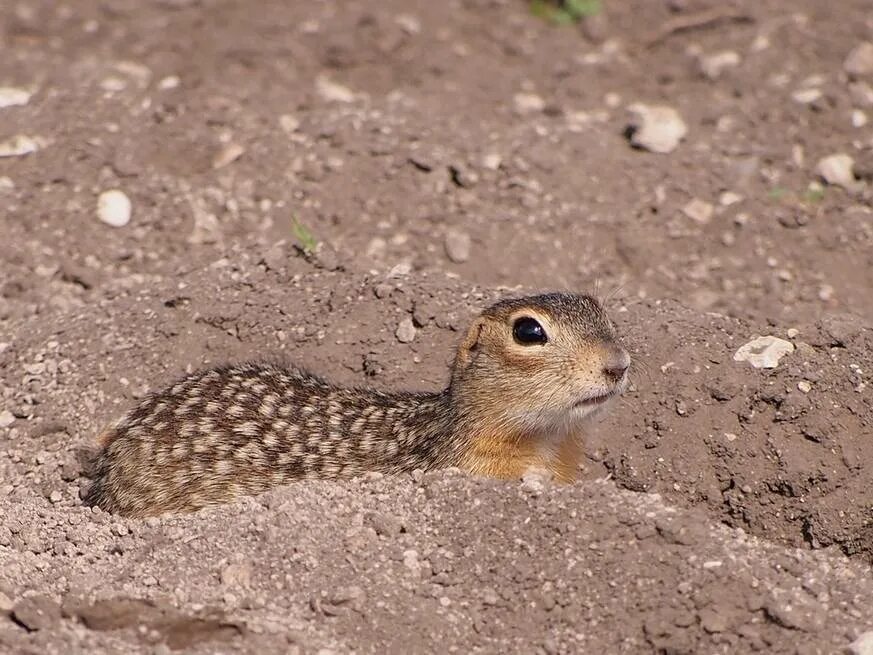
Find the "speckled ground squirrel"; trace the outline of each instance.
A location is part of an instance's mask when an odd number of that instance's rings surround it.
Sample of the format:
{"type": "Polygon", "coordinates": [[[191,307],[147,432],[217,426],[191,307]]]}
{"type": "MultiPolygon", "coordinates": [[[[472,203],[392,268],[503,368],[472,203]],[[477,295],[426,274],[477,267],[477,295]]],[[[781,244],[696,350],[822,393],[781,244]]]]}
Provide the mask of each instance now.
{"type": "Polygon", "coordinates": [[[339,388],[305,372],[272,364],[250,363],[214,368],[191,374],[170,387],[148,397],[103,435],[86,503],[123,515],[138,516],[193,510],[257,493],[299,478],[346,478],[369,471],[391,473],[456,466],[475,474],[505,478],[519,477],[531,467],[546,468],[563,482],[575,479],[581,454],[581,434],[591,416],[624,391],[630,359],[617,340],[613,326],[597,301],[589,296],[555,293],[497,302],[476,318],[457,350],[448,387],[439,393],[388,393],[372,390],[339,388]]]}

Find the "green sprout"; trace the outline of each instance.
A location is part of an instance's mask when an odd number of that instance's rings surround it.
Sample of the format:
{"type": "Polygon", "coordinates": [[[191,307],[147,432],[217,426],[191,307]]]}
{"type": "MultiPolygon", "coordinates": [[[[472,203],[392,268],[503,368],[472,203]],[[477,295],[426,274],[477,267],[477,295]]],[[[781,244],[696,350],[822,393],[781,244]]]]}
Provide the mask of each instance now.
{"type": "Polygon", "coordinates": [[[600,13],[602,9],[601,0],[532,0],[530,4],[530,10],[533,15],[546,19],[557,24],[571,24],[576,23],[583,19],[600,13]]]}
{"type": "Polygon", "coordinates": [[[292,219],[292,231],[298,243],[298,247],[306,257],[313,254],[318,245],[318,241],[308,227],[306,227],[295,215],[292,219]]]}

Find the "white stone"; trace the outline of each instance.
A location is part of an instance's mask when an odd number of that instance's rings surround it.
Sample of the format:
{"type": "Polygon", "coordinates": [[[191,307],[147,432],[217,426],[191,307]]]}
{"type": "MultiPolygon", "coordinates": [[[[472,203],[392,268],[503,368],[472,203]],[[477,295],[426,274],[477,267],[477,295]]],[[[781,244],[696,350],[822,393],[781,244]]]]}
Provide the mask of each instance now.
{"type": "Polygon", "coordinates": [[[181,82],[180,78],[174,74],[169,76],[165,77],[159,81],[158,86],[159,89],[164,91],[176,89],[180,86],[181,82]]]}
{"type": "Polygon", "coordinates": [[[495,153],[489,153],[484,156],[482,160],[482,165],[485,169],[494,171],[498,170],[502,162],[502,159],[500,155],[495,153]]]}
{"type": "Polygon", "coordinates": [[[401,14],[395,17],[395,21],[403,30],[409,34],[418,34],[421,30],[421,22],[417,17],[409,14],[401,14]]]}
{"type": "Polygon", "coordinates": [[[471,238],[467,233],[454,229],[450,229],[446,234],[444,243],[447,256],[453,263],[463,263],[469,260],[471,252],[472,243],[471,238]]]}
{"type": "Polygon", "coordinates": [[[714,212],[714,208],[712,204],[700,199],[694,198],[682,208],[683,213],[690,218],[700,223],[704,224],[709,222],[714,212]]]}
{"type": "Polygon", "coordinates": [[[792,93],[792,99],[799,104],[811,104],[819,100],[823,95],[821,90],[813,87],[814,88],[804,88],[796,90],[792,93]]]}
{"type": "Polygon", "coordinates": [[[411,343],[414,339],[416,335],[416,329],[411,319],[407,317],[400,322],[395,332],[395,336],[400,343],[411,343]]]}
{"type": "Polygon", "coordinates": [[[667,106],[651,106],[636,102],[627,109],[636,116],[632,124],[634,129],[630,139],[632,145],[652,152],[664,154],[673,152],[687,133],[687,126],[675,109],[667,106]]]}
{"type": "Polygon", "coordinates": [[[0,158],[5,157],[12,157],[28,155],[37,151],[41,148],[40,140],[19,133],[0,142],[0,158]]]}
{"type": "Polygon", "coordinates": [[[237,143],[232,142],[227,144],[213,157],[212,164],[213,169],[219,169],[224,167],[235,161],[245,153],[245,148],[237,143]]]}
{"type": "Polygon", "coordinates": [[[844,69],[847,74],[854,78],[869,76],[873,76],[873,42],[862,42],[849,53],[844,62],[844,69]]]}
{"type": "Polygon", "coordinates": [[[132,208],[131,202],[127,195],[120,190],[115,189],[102,192],[98,197],[97,206],[97,214],[99,219],[104,223],[113,227],[122,227],[128,224],[131,218],[132,208]]]}
{"type": "Polygon", "coordinates": [[[723,206],[729,206],[740,202],[743,200],[743,196],[734,192],[730,191],[726,191],[719,195],[719,203],[723,206]]]}
{"type": "Polygon", "coordinates": [[[324,76],[319,76],[316,81],[316,89],[321,96],[326,100],[334,102],[350,103],[354,101],[356,97],[355,93],[347,87],[331,80],[324,76]]]}
{"type": "Polygon", "coordinates": [[[805,380],[798,381],[797,388],[803,393],[808,393],[811,391],[812,387],[811,383],[805,380]]]}
{"type": "Polygon", "coordinates": [[[541,96],[531,93],[517,93],[514,97],[514,102],[515,110],[521,114],[526,114],[539,112],[543,110],[545,106],[545,102],[541,96]]]}
{"type": "Polygon", "coordinates": [[[856,184],[856,180],[853,172],[854,162],[852,157],[844,153],[839,153],[822,158],[817,164],[816,171],[827,184],[839,186],[849,189],[853,188],[856,184]]]}
{"type": "Polygon", "coordinates": [[[12,425],[16,420],[14,415],[8,410],[3,410],[0,414],[0,429],[8,427],[12,425]]]}
{"type": "Polygon", "coordinates": [[[282,130],[288,133],[292,133],[298,130],[301,124],[299,119],[290,114],[284,114],[279,117],[279,124],[282,130]]]}
{"type": "Polygon", "coordinates": [[[847,652],[853,655],[873,655],[873,629],[862,634],[847,647],[847,652]]]}
{"type": "Polygon", "coordinates": [[[700,57],[698,61],[702,73],[709,79],[714,80],[720,77],[725,69],[738,66],[741,61],[739,54],[733,51],[723,51],[712,55],[700,57]]]}
{"type": "Polygon", "coordinates": [[[864,127],[868,122],[868,118],[866,114],[863,110],[857,109],[852,111],[851,118],[851,123],[853,127],[858,128],[864,127]]]}
{"type": "Polygon", "coordinates": [[[756,368],[776,368],[781,358],[786,355],[793,352],[795,348],[791,342],[769,335],[756,338],[740,347],[733,356],[734,361],[746,361],[756,368]]]}
{"type": "Polygon", "coordinates": [[[32,95],[32,93],[24,89],[12,87],[0,87],[0,108],[4,108],[14,106],[22,106],[28,104],[32,95]]]}

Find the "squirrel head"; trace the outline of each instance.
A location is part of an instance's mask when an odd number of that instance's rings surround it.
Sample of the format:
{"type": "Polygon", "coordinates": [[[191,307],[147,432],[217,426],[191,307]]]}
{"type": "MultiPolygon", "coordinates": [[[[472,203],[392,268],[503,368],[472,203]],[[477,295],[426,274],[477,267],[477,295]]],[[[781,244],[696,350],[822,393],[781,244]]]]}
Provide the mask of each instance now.
{"type": "Polygon", "coordinates": [[[452,393],[463,405],[462,410],[484,418],[483,413],[507,429],[515,428],[522,432],[572,431],[585,419],[602,410],[626,388],[630,356],[619,342],[613,325],[597,300],[590,296],[565,293],[552,293],[501,301],[485,309],[471,325],[457,352],[451,380],[452,393]]]}

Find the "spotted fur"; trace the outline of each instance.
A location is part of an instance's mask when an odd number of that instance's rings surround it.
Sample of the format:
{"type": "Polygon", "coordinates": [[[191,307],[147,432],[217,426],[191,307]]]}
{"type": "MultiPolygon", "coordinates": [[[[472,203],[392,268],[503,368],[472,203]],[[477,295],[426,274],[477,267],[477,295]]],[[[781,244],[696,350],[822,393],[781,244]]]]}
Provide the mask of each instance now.
{"type": "Polygon", "coordinates": [[[559,480],[572,481],[579,467],[581,433],[594,410],[578,401],[591,394],[620,393],[624,384],[603,376],[604,362],[621,354],[611,323],[595,299],[581,295],[549,294],[499,302],[480,314],[459,347],[448,388],[438,393],[387,393],[373,390],[341,388],[296,368],[266,363],[243,363],[196,372],[142,401],[99,437],[100,446],[86,503],[122,515],[139,516],[188,511],[254,494],[297,479],[343,479],[371,471],[390,473],[457,466],[476,474],[507,478],[521,476],[530,466],[551,469],[559,480]],[[511,322],[520,314],[529,314],[546,324],[551,337],[548,347],[526,348],[512,341],[511,322]]]}

